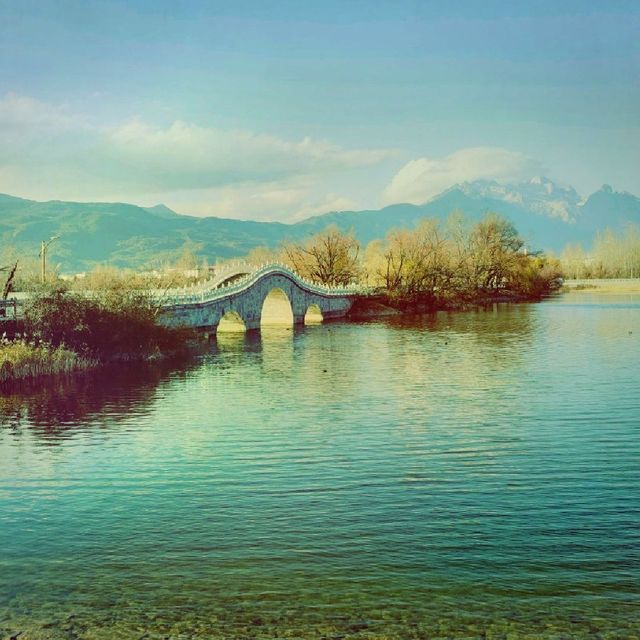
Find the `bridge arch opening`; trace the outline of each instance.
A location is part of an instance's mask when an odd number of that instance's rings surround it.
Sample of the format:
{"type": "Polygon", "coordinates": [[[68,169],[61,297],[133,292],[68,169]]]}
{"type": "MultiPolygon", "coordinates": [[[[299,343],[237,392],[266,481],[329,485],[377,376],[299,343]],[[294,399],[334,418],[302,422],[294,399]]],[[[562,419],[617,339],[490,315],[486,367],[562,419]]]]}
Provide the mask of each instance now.
{"type": "Polygon", "coordinates": [[[304,320],[304,324],[318,324],[323,322],[323,315],[321,310],[319,306],[315,304],[311,304],[308,308],[305,315],[304,320]]]}
{"type": "Polygon", "coordinates": [[[260,325],[293,326],[294,320],[292,306],[286,293],[281,288],[272,288],[265,298],[262,307],[260,325]]]}
{"type": "Polygon", "coordinates": [[[220,320],[217,330],[217,333],[235,333],[244,332],[246,328],[245,324],[240,315],[236,312],[230,310],[225,313],[220,320]]]}

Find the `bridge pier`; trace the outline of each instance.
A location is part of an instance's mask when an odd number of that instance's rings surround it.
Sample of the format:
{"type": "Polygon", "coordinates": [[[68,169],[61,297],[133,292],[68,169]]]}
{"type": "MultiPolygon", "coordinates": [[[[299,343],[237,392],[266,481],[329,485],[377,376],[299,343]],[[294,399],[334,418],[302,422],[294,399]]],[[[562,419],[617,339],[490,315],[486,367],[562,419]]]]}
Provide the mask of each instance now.
{"type": "Polygon", "coordinates": [[[245,331],[256,331],[260,329],[261,320],[260,316],[255,316],[251,315],[249,316],[245,315],[241,315],[243,321],[245,325],[245,331]]]}

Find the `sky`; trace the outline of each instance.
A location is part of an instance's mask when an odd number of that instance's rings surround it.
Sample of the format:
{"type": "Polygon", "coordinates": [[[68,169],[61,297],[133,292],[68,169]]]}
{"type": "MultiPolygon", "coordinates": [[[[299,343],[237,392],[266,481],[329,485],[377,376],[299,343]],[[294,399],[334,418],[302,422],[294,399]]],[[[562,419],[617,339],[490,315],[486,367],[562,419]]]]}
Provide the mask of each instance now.
{"type": "Polygon", "coordinates": [[[149,206],[162,202],[180,213],[287,222],[332,210],[377,208],[396,202],[423,203],[456,183],[481,179],[517,182],[542,174],[587,196],[606,182],[618,190],[640,194],[640,3],[636,0],[450,0],[446,1],[365,0],[182,1],[0,0],[0,192],[39,200],[124,201],[149,206]]]}

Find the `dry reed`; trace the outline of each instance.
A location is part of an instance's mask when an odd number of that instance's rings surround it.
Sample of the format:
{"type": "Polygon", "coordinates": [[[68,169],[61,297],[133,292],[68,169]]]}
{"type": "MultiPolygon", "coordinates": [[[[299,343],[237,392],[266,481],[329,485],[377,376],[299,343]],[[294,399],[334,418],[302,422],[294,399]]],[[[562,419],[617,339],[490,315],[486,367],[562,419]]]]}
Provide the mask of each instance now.
{"type": "Polygon", "coordinates": [[[48,343],[34,340],[30,341],[24,338],[10,340],[3,337],[0,341],[0,382],[18,379],[31,378],[39,376],[66,373],[96,366],[99,361],[81,356],[63,346],[54,347],[48,343]]]}

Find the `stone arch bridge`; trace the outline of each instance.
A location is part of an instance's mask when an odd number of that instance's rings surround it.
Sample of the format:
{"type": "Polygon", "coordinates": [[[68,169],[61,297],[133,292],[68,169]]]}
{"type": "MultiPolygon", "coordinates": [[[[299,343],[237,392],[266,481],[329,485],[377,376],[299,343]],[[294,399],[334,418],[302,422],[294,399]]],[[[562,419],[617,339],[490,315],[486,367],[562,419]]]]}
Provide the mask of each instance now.
{"type": "Polygon", "coordinates": [[[241,263],[236,263],[226,267],[212,279],[202,284],[188,288],[169,291],[163,294],[157,293],[161,307],[160,320],[168,326],[186,326],[209,333],[215,333],[220,324],[230,319],[243,324],[245,330],[259,329],[270,303],[275,302],[282,308],[287,309],[293,324],[303,324],[310,312],[327,319],[344,317],[348,312],[358,291],[355,285],[344,288],[332,288],[305,280],[286,266],[279,264],[268,264],[258,268],[241,263]]]}

